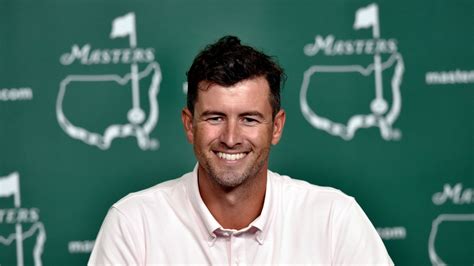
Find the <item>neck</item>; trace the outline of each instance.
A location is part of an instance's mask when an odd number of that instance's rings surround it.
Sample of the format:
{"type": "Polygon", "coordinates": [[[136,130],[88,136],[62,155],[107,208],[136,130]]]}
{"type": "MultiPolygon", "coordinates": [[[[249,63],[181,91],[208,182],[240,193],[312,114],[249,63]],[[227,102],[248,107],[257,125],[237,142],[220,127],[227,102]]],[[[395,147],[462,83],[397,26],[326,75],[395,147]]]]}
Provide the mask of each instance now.
{"type": "Polygon", "coordinates": [[[233,188],[227,188],[223,187],[206,175],[205,171],[199,167],[198,174],[198,180],[200,195],[210,212],[223,228],[228,229],[234,229],[238,230],[246,227],[259,216],[262,210],[265,196],[267,177],[266,167],[262,168],[266,170],[253,177],[249,177],[245,182],[233,188]]]}

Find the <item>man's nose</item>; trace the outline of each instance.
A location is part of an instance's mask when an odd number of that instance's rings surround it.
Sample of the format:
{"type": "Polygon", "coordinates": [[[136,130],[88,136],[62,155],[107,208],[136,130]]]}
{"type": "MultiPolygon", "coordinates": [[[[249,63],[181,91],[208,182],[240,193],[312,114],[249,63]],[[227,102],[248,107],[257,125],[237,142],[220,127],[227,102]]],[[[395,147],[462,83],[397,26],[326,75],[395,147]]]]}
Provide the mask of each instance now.
{"type": "Polygon", "coordinates": [[[221,135],[221,142],[227,146],[227,147],[231,148],[237,145],[241,144],[241,140],[242,136],[241,135],[241,131],[237,121],[235,121],[229,120],[225,125],[223,131],[221,135]]]}

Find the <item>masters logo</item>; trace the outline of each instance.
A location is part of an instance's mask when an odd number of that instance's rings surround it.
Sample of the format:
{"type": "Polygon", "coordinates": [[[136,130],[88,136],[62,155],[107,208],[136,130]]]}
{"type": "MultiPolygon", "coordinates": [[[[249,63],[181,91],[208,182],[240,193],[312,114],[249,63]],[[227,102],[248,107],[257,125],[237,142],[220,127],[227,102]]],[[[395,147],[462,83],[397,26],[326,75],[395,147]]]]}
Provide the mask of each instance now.
{"type": "Polygon", "coordinates": [[[465,186],[460,182],[453,185],[448,183],[444,185],[442,190],[433,194],[432,199],[433,204],[438,207],[443,207],[443,205],[449,205],[459,207],[460,213],[444,213],[440,214],[433,220],[428,241],[428,252],[432,265],[456,265],[461,264],[474,265],[474,259],[472,253],[474,219],[474,214],[471,207],[474,203],[474,189],[465,186]],[[463,206],[468,208],[462,208],[463,206]]]}
{"type": "MultiPolygon", "coordinates": [[[[25,208],[21,207],[20,187],[20,177],[18,172],[15,172],[0,178],[0,198],[7,198],[13,197],[13,204],[14,208],[0,208],[0,226],[1,230],[0,239],[0,250],[7,250],[7,254],[15,245],[16,253],[16,265],[20,266],[25,265],[32,265],[39,266],[43,264],[41,259],[46,239],[46,232],[43,224],[39,219],[39,210],[36,208],[25,208]],[[33,245],[32,250],[24,250],[24,243],[26,239],[31,238],[36,235],[33,245]],[[25,227],[29,229],[24,231],[25,227]]],[[[0,264],[10,265],[11,262],[2,261],[6,256],[0,256],[0,264]]],[[[28,247],[32,245],[28,242],[28,247]]]]}
{"type": "MultiPolygon", "coordinates": [[[[73,45],[70,52],[63,54],[60,58],[61,64],[66,66],[75,63],[85,65],[114,64],[119,65],[130,64],[129,73],[122,75],[115,74],[93,75],[68,75],[61,82],[56,104],[57,119],[61,127],[70,137],[80,140],[89,145],[95,146],[101,149],[108,149],[115,138],[135,137],[140,148],[144,150],[158,148],[159,144],[157,140],[150,138],[150,134],[158,122],[158,104],[157,97],[162,78],[160,66],[155,60],[154,50],[150,48],[137,48],[137,37],[134,13],[129,13],[113,20],[110,38],[129,37],[129,48],[119,49],[92,49],[90,43],[81,47],[77,44],[73,45]],[[75,120],[65,113],[69,105],[74,106],[82,101],[88,101],[77,108],[83,108],[84,113],[89,113],[89,117],[79,116],[75,120]],[[126,93],[126,87],[130,87],[131,93],[123,97],[130,97],[129,105],[125,106],[121,100],[114,104],[110,103],[117,94],[126,93]],[[100,115],[110,117],[105,126],[98,126],[90,121],[100,115]],[[90,114],[89,106],[94,98],[99,98],[101,110],[90,114]],[[141,92],[140,88],[146,81],[147,86],[146,100],[141,102],[141,92]],[[139,69],[139,62],[148,64],[141,72],[139,69]],[[127,109],[122,116],[120,107],[127,109]],[[91,95],[101,95],[98,97],[87,96],[88,92],[91,95]],[[142,106],[147,105],[147,110],[142,106]],[[110,110],[117,111],[111,113],[110,110]],[[115,117],[116,113],[120,117],[115,117]]],[[[74,113],[73,107],[69,107],[70,112],[74,113]]]]}
{"type": "MultiPolygon", "coordinates": [[[[400,88],[404,67],[402,56],[397,51],[397,42],[393,39],[381,39],[380,34],[378,7],[375,3],[357,10],[355,17],[355,21],[353,26],[355,30],[368,28],[372,28],[372,39],[337,40],[333,35],[323,36],[317,35],[314,43],[307,44],[304,48],[304,53],[308,56],[314,56],[321,53],[327,56],[340,56],[357,55],[370,56],[374,59],[368,66],[354,64],[348,65],[314,65],[305,70],[300,92],[300,106],[305,119],[315,128],[346,140],[352,139],[358,129],[363,128],[375,127],[379,128],[381,137],[386,140],[396,140],[401,138],[401,131],[392,127],[401,112],[401,95],[400,88]],[[370,113],[352,114],[346,122],[336,122],[336,119],[332,119],[321,114],[321,107],[311,102],[308,96],[308,90],[321,90],[321,88],[312,84],[321,84],[320,79],[330,77],[340,79],[351,78],[353,74],[368,78],[373,76],[374,82],[374,97],[368,105],[370,113]],[[383,72],[393,67],[393,75],[390,82],[391,90],[391,102],[384,93],[383,72]],[[382,55],[387,55],[388,59],[383,62],[382,55]]],[[[358,90],[366,90],[370,88],[358,88],[358,90]]],[[[338,108],[345,104],[339,103],[338,108]]],[[[331,108],[335,108],[336,104],[333,104],[331,108]]],[[[363,91],[357,94],[367,93],[363,91]]]]}

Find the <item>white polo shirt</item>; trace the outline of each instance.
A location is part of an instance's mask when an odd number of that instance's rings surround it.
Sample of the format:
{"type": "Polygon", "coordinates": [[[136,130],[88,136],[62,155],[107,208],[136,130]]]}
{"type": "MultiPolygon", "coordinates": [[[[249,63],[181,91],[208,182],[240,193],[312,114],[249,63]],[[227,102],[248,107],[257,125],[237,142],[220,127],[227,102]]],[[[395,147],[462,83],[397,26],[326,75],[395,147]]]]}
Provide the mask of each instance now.
{"type": "Polygon", "coordinates": [[[265,199],[261,215],[247,227],[241,230],[225,229],[217,222],[205,205],[199,194],[196,166],[193,172],[185,174],[180,178],[165,182],[145,190],[130,194],[113,205],[109,211],[102,225],[89,261],[88,265],[146,265],[169,264],[237,265],[254,264],[293,264],[346,265],[353,264],[376,265],[393,265],[383,243],[369,220],[354,199],[335,189],[317,186],[269,171],[265,199]]]}

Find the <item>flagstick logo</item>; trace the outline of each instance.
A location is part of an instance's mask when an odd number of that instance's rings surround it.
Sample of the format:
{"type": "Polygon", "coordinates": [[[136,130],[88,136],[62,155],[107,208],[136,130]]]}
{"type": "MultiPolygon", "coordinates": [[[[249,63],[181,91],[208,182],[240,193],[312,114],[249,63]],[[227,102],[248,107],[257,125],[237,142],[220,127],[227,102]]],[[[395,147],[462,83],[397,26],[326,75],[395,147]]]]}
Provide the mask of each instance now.
{"type": "Polygon", "coordinates": [[[372,40],[343,40],[335,41],[334,36],[330,35],[325,38],[317,35],[314,43],[309,44],[304,47],[304,51],[307,56],[313,56],[321,52],[328,56],[363,54],[373,55],[373,63],[365,67],[361,65],[314,65],[305,71],[300,93],[300,106],[304,117],[313,127],[346,140],[351,140],[359,128],[379,127],[382,138],[386,140],[396,140],[401,138],[401,131],[392,127],[401,112],[401,96],[400,87],[404,70],[403,58],[397,51],[396,41],[392,39],[386,40],[380,38],[380,28],[378,12],[378,7],[375,3],[357,10],[355,17],[354,30],[372,28],[372,40]],[[370,103],[371,114],[355,114],[345,124],[339,123],[316,113],[309,104],[307,94],[310,87],[310,80],[325,74],[337,74],[340,73],[358,73],[366,77],[374,75],[375,98],[370,103]],[[384,96],[382,72],[390,67],[394,67],[394,74],[391,81],[392,102],[390,106],[384,96]],[[383,63],[381,57],[382,53],[390,54],[389,59],[383,63]]]}
{"type": "MultiPolygon", "coordinates": [[[[23,244],[24,240],[33,236],[36,231],[37,235],[32,255],[35,266],[41,266],[42,264],[41,258],[44,248],[44,244],[46,240],[46,234],[44,226],[39,220],[39,210],[35,208],[26,209],[21,207],[20,186],[20,177],[17,171],[5,177],[0,177],[0,197],[5,198],[13,196],[14,200],[14,209],[0,209],[0,225],[2,226],[6,225],[9,226],[14,225],[15,229],[15,233],[13,233],[8,236],[4,237],[0,235],[0,245],[9,246],[14,242],[16,243],[16,257],[18,266],[24,266],[24,255],[23,244]],[[30,228],[25,233],[23,230],[22,224],[31,224],[30,228]]],[[[0,259],[0,265],[2,262],[0,257],[0,259]]]]}
{"type": "Polygon", "coordinates": [[[105,150],[110,148],[112,141],[116,138],[136,137],[139,147],[143,150],[154,150],[159,148],[158,140],[150,138],[150,134],[157,124],[159,114],[157,97],[162,77],[160,66],[154,59],[153,49],[142,49],[137,47],[137,37],[134,13],[129,13],[121,17],[116,18],[112,23],[111,39],[129,37],[129,48],[123,49],[101,49],[91,50],[89,43],[81,48],[77,45],[73,46],[70,53],[66,53],[61,56],[60,61],[63,65],[69,65],[76,62],[86,65],[97,64],[130,64],[130,72],[123,76],[113,74],[103,75],[69,75],[61,82],[56,104],[57,119],[61,127],[70,137],[80,140],[89,145],[105,150]],[[126,115],[127,123],[123,124],[119,123],[111,124],[101,133],[92,131],[71,122],[64,113],[63,105],[67,90],[71,86],[78,83],[86,86],[98,82],[111,82],[123,86],[130,84],[131,90],[131,106],[126,115]],[[149,110],[147,115],[140,104],[140,80],[152,75],[148,91],[148,98],[149,110]],[[149,63],[143,71],[139,71],[138,63],[149,63]]]}

